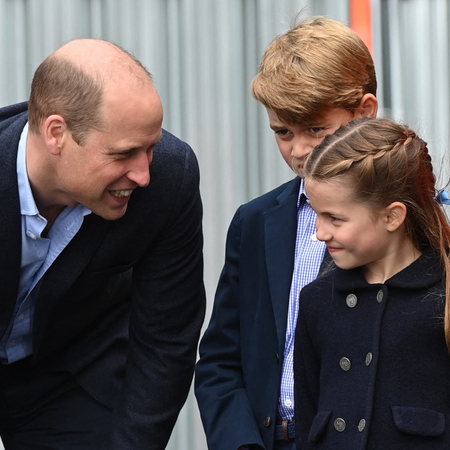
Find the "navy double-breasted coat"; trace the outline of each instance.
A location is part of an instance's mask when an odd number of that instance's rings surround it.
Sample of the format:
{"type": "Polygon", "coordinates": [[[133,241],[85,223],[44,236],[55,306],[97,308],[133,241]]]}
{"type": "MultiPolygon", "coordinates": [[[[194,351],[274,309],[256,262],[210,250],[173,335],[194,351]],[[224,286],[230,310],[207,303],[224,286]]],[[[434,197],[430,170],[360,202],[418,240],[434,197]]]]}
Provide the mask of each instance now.
{"type": "Polygon", "coordinates": [[[301,293],[294,362],[296,394],[296,429],[299,449],[392,450],[450,449],[450,357],[445,340],[443,322],[445,300],[443,282],[443,270],[438,258],[428,250],[415,262],[382,284],[367,284],[359,268],[346,271],[337,268],[306,286],[301,293]]]}

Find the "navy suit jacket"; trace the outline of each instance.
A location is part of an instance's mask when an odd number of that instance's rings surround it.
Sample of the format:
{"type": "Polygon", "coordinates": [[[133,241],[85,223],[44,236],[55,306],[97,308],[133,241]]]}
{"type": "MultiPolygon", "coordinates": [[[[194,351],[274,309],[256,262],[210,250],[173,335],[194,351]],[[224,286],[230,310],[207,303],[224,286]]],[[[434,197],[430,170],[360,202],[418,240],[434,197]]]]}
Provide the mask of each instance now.
{"type": "MultiPolygon", "coordinates": [[[[164,449],[180,409],[185,401],[192,377],[198,338],[204,315],[205,300],[203,282],[202,235],[201,222],[202,212],[197,161],[189,146],[165,131],[162,140],[155,148],[149,187],[136,189],[131,198],[125,215],[117,221],[107,221],[92,213],[86,217],[80,230],[44,275],[36,304],[33,333],[33,366],[41,371],[70,371],[85,390],[107,406],[114,407],[110,449],[164,449]]],[[[0,305],[0,337],[4,333],[11,319],[17,298],[21,255],[21,221],[16,169],[16,161],[19,138],[27,119],[27,104],[23,103],[0,109],[0,272],[3,278],[0,305]]]]}
{"type": "Polygon", "coordinates": [[[301,179],[297,178],[240,207],[236,213],[229,228],[226,247],[226,259],[217,290],[211,320],[200,346],[200,359],[196,368],[195,390],[209,446],[213,450],[235,450],[245,444],[257,444],[268,450],[273,449],[275,425],[283,361],[289,298],[293,270],[297,223],[297,201],[301,179]]]}

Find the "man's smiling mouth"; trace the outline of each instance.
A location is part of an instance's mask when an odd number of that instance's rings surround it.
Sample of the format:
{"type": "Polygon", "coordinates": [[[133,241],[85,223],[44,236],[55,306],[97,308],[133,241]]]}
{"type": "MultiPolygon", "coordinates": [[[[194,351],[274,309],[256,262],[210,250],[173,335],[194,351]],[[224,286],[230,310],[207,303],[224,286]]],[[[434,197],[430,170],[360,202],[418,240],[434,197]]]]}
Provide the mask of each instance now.
{"type": "Polygon", "coordinates": [[[128,190],[111,190],[110,192],[113,196],[118,197],[127,197],[131,195],[133,191],[134,190],[130,189],[128,190]]]}

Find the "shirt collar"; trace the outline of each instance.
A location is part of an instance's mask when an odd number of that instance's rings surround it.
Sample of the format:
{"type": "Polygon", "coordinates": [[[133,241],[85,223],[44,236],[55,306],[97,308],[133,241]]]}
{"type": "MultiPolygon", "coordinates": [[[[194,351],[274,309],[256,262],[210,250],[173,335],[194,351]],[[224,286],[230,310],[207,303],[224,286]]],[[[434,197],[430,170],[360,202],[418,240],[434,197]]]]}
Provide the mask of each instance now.
{"type": "Polygon", "coordinates": [[[299,209],[302,201],[302,194],[309,205],[309,198],[305,189],[305,185],[304,178],[301,178],[300,181],[299,193],[297,201],[297,209],[299,209]]]}
{"type": "Polygon", "coordinates": [[[21,215],[31,215],[29,216],[40,214],[35,203],[28,177],[26,165],[26,148],[28,133],[28,122],[27,122],[21,134],[18,147],[17,162],[17,168],[18,186],[20,203],[21,215]]]}

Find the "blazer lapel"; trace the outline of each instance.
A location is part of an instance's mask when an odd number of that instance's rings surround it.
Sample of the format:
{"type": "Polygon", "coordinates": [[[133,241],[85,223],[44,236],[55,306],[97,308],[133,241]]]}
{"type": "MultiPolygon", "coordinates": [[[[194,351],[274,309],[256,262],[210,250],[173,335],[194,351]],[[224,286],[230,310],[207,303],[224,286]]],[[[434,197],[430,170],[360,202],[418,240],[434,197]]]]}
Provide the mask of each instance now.
{"type": "Polygon", "coordinates": [[[84,223],[74,238],[49,268],[43,277],[36,305],[33,330],[33,352],[36,354],[42,339],[51,310],[64,296],[71,287],[81,272],[86,266],[101,243],[111,223],[92,213],[84,218],[84,223]]]}
{"type": "MultiPolygon", "coordinates": [[[[17,299],[20,276],[21,246],[21,224],[20,207],[18,194],[16,176],[15,179],[15,185],[8,189],[4,189],[4,178],[0,184],[0,272],[2,275],[2,279],[0,299],[0,339],[4,333],[11,319],[17,299]]],[[[0,178],[5,177],[4,169],[0,178]]]]}
{"type": "Polygon", "coordinates": [[[0,136],[1,163],[0,168],[0,272],[2,276],[2,281],[0,297],[0,338],[2,337],[11,319],[17,299],[20,276],[21,250],[21,224],[20,205],[17,176],[17,151],[21,133],[28,117],[23,114],[15,120],[9,118],[10,124],[6,131],[2,130],[0,136]]]}
{"type": "Polygon", "coordinates": [[[291,182],[277,199],[279,204],[273,208],[265,212],[265,237],[266,259],[268,278],[279,342],[281,345],[285,340],[286,326],[290,291],[294,264],[297,223],[297,202],[300,183],[300,179],[297,178],[291,182]]]}

